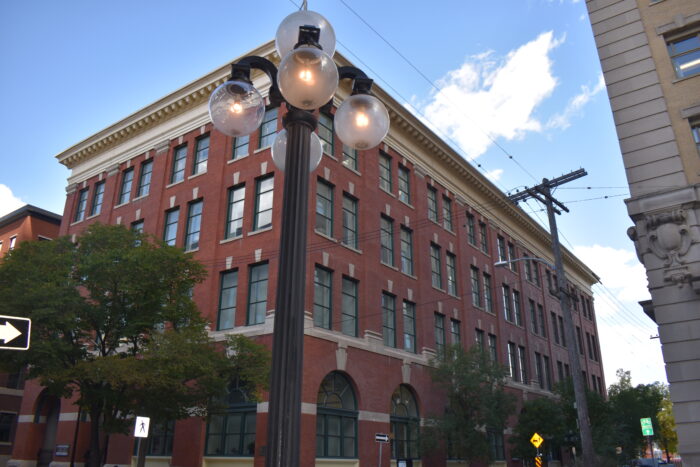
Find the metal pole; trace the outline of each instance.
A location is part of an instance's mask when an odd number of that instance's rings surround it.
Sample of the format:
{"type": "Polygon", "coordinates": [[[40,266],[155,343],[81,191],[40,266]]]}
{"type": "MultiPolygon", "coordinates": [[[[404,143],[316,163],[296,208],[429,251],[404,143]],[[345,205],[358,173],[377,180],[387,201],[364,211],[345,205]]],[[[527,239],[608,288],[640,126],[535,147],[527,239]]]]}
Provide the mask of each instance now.
{"type": "Polygon", "coordinates": [[[381,441],[379,444],[379,452],[378,467],[381,467],[382,454],[382,450],[383,444],[381,441]]]}
{"type": "Polygon", "coordinates": [[[579,356],[576,345],[576,336],[571,312],[566,280],[563,264],[553,203],[549,186],[543,183],[543,192],[546,203],[548,217],[557,277],[557,293],[560,301],[565,327],[568,354],[572,371],[572,375],[582,449],[583,466],[596,466],[591,430],[588,418],[588,409],[585,386],[582,377],[582,371],[579,356]]]}
{"type": "Polygon", "coordinates": [[[282,218],[280,232],[280,248],[272,352],[272,365],[268,420],[268,442],[266,456],[266,467],[298,467],[300,456],[301,391],[304,329],[304,307],[306,287],[306,260],[309,172],[309,153],[311,133],[316,128],[316,119],[311,113],[291,107],[283,121],[287,134],[287,145],[282,218]]]}

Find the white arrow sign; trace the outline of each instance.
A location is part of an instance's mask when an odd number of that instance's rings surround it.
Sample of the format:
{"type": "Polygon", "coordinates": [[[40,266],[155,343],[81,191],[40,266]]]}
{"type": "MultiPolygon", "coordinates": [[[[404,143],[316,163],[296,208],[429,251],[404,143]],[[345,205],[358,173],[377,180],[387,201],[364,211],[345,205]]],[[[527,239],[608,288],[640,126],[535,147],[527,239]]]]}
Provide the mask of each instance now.
{"type": "Polygon", "coordinates": [[[0,339],[6,344],[22,334],[22,333],[15,328],[11,323],[6,321],[5,324],[0,325],[0,339]]]}

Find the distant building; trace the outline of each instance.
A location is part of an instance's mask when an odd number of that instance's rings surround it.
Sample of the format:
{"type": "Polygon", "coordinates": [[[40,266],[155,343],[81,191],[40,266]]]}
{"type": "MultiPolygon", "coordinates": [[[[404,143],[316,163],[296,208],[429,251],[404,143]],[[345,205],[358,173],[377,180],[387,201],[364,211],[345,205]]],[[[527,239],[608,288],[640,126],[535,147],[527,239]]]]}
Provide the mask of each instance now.
{"type": "MultiPolygon", "coordinates": [[[[345,86],[340,89],[329,112],[320,114],[318,133],[326,153],[311,179],[305,326],[301,466],[374,465],[380,456],[375,433],[392,433],[392,443],[383,448],[384,466],[392,459],[414,459],[413,465],[465,465],[442,455],[420,458],[418,440],[422,420],[445,409],[432,384],[428,364],[449,345],[478,346],[509,369],[508,389],[521,400],[551,396],[553,385],[569,375],[567,345],[578,345],[588,388],[603,393],[605,387],[591,286],[599,278],[569,251],[563,253],[573,301],[578,342],[565,342],[559,301],[550,292],[555,274],[538,261],[520,261],[507,268],[493,268],[496,261],[535,256],[551,262],[551,236],[480,173],[378,86],[374,92],[389,108],[392,128],[381,147],[359,153],[343,146],[333,130],[333,110],[349,92],[345,86]]],[[[193,253],[210,275],[192,293],[216,340],[237,332],[270,344],[274,318],[277,276],[283,173],[275,168],[269,151],[286,109],[268,107],[261,128],[248,137],[230,139],[212,128],[206,106],[211,91],[228,77],[229,67],[221,67],[56,156],[71,172],[61,234],[77,236],[94,221],[142,230],[193,253]]],[[[268,402],[252,403],[238,389],[232,387],[229,409],[205,419],[194,418],[154,428],[148,465],[208,466],[264,465],[268,402]]],[[[34,384],[23,403],[18,434],[25,442],[14,449],[12,466],[32,465],[41,446],[68,446],[52,458],[61,463],[84,460],[88,424],[70,400],[38,402],[43,391],[34,384]]],[[[111,436],[106,465],[131,465],[134,449],[133,437],[111,436]]],[[[509,429],[489,432],[496,465],[522,465],[509,454],[509,429]]],[[[278,62],[270,43],[252,52],[278,62]]],[[[337,52],[334,59],[341,65],[350,64],[337,52]]]]}
{"type": "Polygon", "coordinates": [[[646,269],[652,302],[644,304],[645,310],[658,324],[680,445],[679,449],[685,465],[700,466],[700,1],[694,0],[587,0],[587,5],[611,104],[631,194],[627,202],[628,212],[635,226],[627,230],[646,269]]]}

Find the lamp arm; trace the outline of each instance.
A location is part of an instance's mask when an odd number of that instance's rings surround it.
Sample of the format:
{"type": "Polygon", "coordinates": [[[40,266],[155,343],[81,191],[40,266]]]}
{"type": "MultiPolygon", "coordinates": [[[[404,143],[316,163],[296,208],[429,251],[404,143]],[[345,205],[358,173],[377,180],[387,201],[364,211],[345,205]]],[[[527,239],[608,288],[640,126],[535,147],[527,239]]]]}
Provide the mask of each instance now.
{"type": "Polygon", "coordinates": [[[231,80],[241,80],[250,83],[250,73],[251,69],[257,69],[263,71],[268,77],[271,83],[269,94],[270,104],[275,107],[280,105],[284,100],[279,90],[277,82],[277,68],[272,62],[263,57],[257,56],[248,56],[241,59],[237,62],[231,65],[231,80]]]}

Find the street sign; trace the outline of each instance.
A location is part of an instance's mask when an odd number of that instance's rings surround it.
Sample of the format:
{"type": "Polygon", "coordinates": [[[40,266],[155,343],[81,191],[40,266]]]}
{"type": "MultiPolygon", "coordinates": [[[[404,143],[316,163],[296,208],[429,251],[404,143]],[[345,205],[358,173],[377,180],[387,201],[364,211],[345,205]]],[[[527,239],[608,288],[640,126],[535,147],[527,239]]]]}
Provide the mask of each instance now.
{"type": "Polygon", "coordinates": [[[654,434],[651,418],[641,418],[640,421],[643,436],[653,436],[654,434]]]}
{"type": "Polygon", "coordinates": [[[382,443],[389,443],[389,434],[377,433],[375,435],[375,441],[382,443]]]}
{"type": "Polygon", "coordinates": [[[537,433],[533,433],[535,434],[531,437],[530,442],[537,448],[539,448],[543,441],[544,441],[542,437],[537,433]]]}
{"type": "Polygon", "coordinates": [[[535,456],[535,466],[538,467],[542,467],[542,458],[541,456],[537,456],[536,458],[535,456]]]}
{"type": "Polygon", "coordinates": [[[0,315],[0,342],[2,342],[0,349],[21,350],[28,350],[30,343],[31,320],[26,318],[0,315]]]}
{"type": "Polygon", "coordinates": [[[150,421],[150,417],[143,417],[137,416],[135,424],[134,435],[136,437],[143,438],[147,438],[148,436],[150,421]]]}

